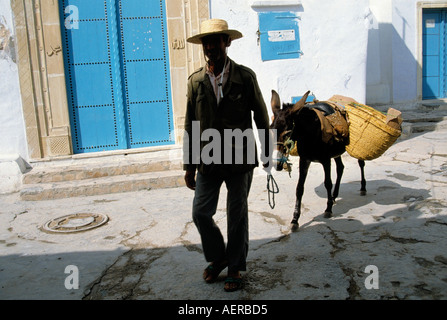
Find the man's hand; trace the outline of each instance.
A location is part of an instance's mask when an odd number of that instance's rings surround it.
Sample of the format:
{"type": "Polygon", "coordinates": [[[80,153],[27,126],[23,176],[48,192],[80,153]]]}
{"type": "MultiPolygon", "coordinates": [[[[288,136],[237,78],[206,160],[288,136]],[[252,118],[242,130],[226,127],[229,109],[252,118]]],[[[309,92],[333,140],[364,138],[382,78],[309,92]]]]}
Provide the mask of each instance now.
{"type": "Polygon", "coordinates": [[[195,190],[196,185],[195,176],[195,170],[186,171],[186,172],[184,177],[186,185],[189,189],[194,190],[195,190]]]}

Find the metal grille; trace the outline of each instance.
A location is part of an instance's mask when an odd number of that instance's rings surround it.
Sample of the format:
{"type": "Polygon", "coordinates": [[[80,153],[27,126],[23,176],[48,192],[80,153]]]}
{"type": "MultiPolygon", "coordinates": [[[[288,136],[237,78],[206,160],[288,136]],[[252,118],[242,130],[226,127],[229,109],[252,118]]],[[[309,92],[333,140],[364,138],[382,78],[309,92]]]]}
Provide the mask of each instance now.
{"type": "Polygon", "coordinates": [[[52,155],[66,155],[70,153],[70,147],[69,140],[67,136],[57,136],[55,137],[49,137],[47,138],[49,147],[49,154],[52,155]]]}

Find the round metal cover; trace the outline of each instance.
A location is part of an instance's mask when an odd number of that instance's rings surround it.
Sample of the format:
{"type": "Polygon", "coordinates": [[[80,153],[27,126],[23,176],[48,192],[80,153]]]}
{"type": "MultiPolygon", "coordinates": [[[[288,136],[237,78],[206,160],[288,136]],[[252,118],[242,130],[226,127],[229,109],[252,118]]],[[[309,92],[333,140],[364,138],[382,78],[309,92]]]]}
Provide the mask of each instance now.
{"type": "Polygon", "coordinates": [[[86,213],[77,213],[53,219],[47,222],[43,227],[43,231],[54,233],[73,233],[85,231],[93,229],[98,227],[104,224],[108,221],[108,217],[102,214],[86,213]]]}

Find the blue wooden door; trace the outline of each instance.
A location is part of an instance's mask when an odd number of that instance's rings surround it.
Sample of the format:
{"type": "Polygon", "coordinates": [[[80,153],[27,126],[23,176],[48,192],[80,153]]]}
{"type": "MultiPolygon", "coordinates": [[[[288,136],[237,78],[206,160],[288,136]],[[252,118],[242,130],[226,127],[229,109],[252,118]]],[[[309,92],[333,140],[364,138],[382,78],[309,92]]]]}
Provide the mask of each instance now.
{"type": "Polygon", "coordinates": [[[82,153],[173,144],[173,129],[167,32],[164,0],[143,1],[139,0],[60,0],[63,45],[72,136],[74,153],[82,153]]]}
{"type": "Polygon", "coordinates": [[[440,9],[427,9],[423,11],[423,99],[430,99],[445,98],[447,93],[446,86],[446,30],[446,23],[447,11],[440,9]]]}

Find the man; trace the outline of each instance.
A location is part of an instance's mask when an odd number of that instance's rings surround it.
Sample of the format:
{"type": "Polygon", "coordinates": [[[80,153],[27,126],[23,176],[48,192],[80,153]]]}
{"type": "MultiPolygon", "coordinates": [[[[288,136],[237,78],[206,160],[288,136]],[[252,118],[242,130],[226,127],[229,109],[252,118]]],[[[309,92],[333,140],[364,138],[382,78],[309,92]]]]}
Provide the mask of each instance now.
{"type": "Polygon", "coordinates": [[[267,166],[270,152],[266,147],[269,128],[269,116],[254,73],[248,68],[237,64],[227,56],[227,49],[233,41],[243,36],[238,30],[229,30],[226,20],[212,19],[201,23],[201,33],[187,39],[190,43],[201,44],[207,61],[206,66],[193,73],[188,80],[187,107],[185,121],[185,134],[184,155],[186,160],[184,164],[186,186],[195,191],[193,206],[193,220],[200,234],[205,257],[210,264],[203,273],[204,280],[209,283],[214,282],[222,271],[228,266],[228,275],[223,288],[227,291],[234,291],[242,288],[242,279],[240,271],[246,271],[246,259],[248,251],[248,197],[253,175],[253,170],[258,164],[257,153],[251,160],[252,146],[256,150],[252,128],[252,111],[257,129],[264,129],[265,136],[259,138],[263,143],[263,161],[267,166]],[[227,247],[221,233],[213,218],[216,212],[220,190],[223,183],[227,186],[227,247]],[[227,132],[244,133],[243,139],[222,139],[227,132]],[[215,135],[207,141],[202,135],[205,131],[220,134],[221,142],[215,141],[215,135]],[[195,141],[193,137],[194,126],[200,129],[201,138],[199,142],[195,141]],[[200,142],[200,159],[194,162],[198,150],[192,146],[200,142]],[[209,159],[204,160],[205,154],[209,159]]]}

